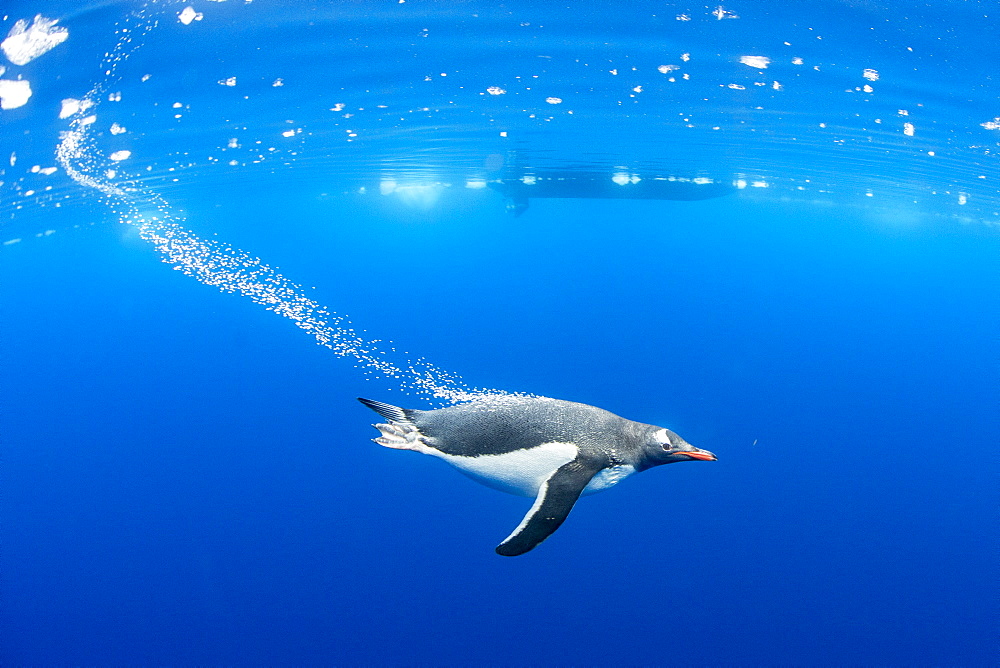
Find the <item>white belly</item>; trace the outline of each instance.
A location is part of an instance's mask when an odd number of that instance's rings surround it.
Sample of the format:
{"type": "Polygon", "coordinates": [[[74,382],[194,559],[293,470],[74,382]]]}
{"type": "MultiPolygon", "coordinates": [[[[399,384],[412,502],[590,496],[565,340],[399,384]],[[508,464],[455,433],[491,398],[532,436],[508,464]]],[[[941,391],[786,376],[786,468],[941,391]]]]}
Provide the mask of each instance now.
{"type": "Polygon", "coordinates": [[[435,450],[430,453],[443,459],[474,480],[494,489],[521,496],[535,497],[542,483],[550,477],[555,470],[576,458],[579,451],[575,444],[570,443],[550,442],[529,449],[496,455],[481,455],[477,457],[465,457],[445,454],[435,450]]]}
{"type": "Polygon", "coordinates": [[[620,465],[604,469],[594,476],[584,489],[581,495],[587,495],[599,492],[607,489],[615,485],[636,472],[635,468],[629,465],[620,465]]]}

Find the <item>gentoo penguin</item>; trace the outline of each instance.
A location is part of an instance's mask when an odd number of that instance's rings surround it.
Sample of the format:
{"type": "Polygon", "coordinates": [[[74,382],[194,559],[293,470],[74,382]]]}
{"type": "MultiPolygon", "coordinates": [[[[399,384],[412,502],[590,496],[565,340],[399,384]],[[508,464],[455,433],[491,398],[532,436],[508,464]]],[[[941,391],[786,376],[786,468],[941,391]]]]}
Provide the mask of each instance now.
{"type": "Polygon", "coordinates": [[[412,450],[441,458],[480,483],[505,492],[536,498],[523,520],[495,550],[502,556],[517,556],[532,550],[563,523],[579,496],[608,489],[630,475],[663,464],[694,460],[715,461],[715,454],[692,446],[672,431],[657,426],[631,421],[590,405],[547,398],[512,395],[486,395],[469,402],[434,410],[412,410],[362,398],[358,399],[389,422],[374,425],[382,434],[373,441],[388,448],[412,450]]]}

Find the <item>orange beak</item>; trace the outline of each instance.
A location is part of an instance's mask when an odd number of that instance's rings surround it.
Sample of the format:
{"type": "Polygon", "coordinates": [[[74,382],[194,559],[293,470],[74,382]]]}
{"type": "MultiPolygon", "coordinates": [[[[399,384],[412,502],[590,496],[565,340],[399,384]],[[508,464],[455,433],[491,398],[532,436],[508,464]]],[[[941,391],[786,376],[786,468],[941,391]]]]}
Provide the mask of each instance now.
{"type": "Polygon", "coordinates": [[[712,453],[702,451],[704,452],[683,452],[678,454],[683,454],[693,459],[699,460],[710,461],[716,461],[717,457],[712,453]]]}

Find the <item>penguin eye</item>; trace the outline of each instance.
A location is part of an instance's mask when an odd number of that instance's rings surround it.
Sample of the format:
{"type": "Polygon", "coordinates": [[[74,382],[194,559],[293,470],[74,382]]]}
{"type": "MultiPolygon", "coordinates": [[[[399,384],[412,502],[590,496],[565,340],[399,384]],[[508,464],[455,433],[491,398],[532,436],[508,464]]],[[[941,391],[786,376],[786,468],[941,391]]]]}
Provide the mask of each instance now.
{"type": "Polygon", "coordinates": [[[652,436],[652,440],[660,445],[661,448],[665,451],[669,451],[674,448],[667,430],[662,428],[658,429],[652,436]]]}

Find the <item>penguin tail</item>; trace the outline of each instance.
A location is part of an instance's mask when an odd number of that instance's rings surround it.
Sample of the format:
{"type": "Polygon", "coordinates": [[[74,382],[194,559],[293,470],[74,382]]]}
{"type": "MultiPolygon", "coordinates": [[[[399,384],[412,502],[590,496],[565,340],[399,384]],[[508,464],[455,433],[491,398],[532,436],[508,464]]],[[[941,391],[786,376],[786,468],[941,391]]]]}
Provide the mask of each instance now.
{"type": "Polygon", "coordinates": [[[374,411],[384,418],[393,422],[409,422],[408,410],[382,402],[367,399],[358,397],[358,401],[374,411]]]}
{"type": "Polygon", "coordinates": [[[381,435],[373,440],[381,446],[396,449],[412,450],[420,452],[427,452],[429,448],[422,442],[422,436],[417,428],[409,419],[412,411],[388,404],[358,397],[359,401],[390,422],[386,424],[375,424],[381,435]]]}

